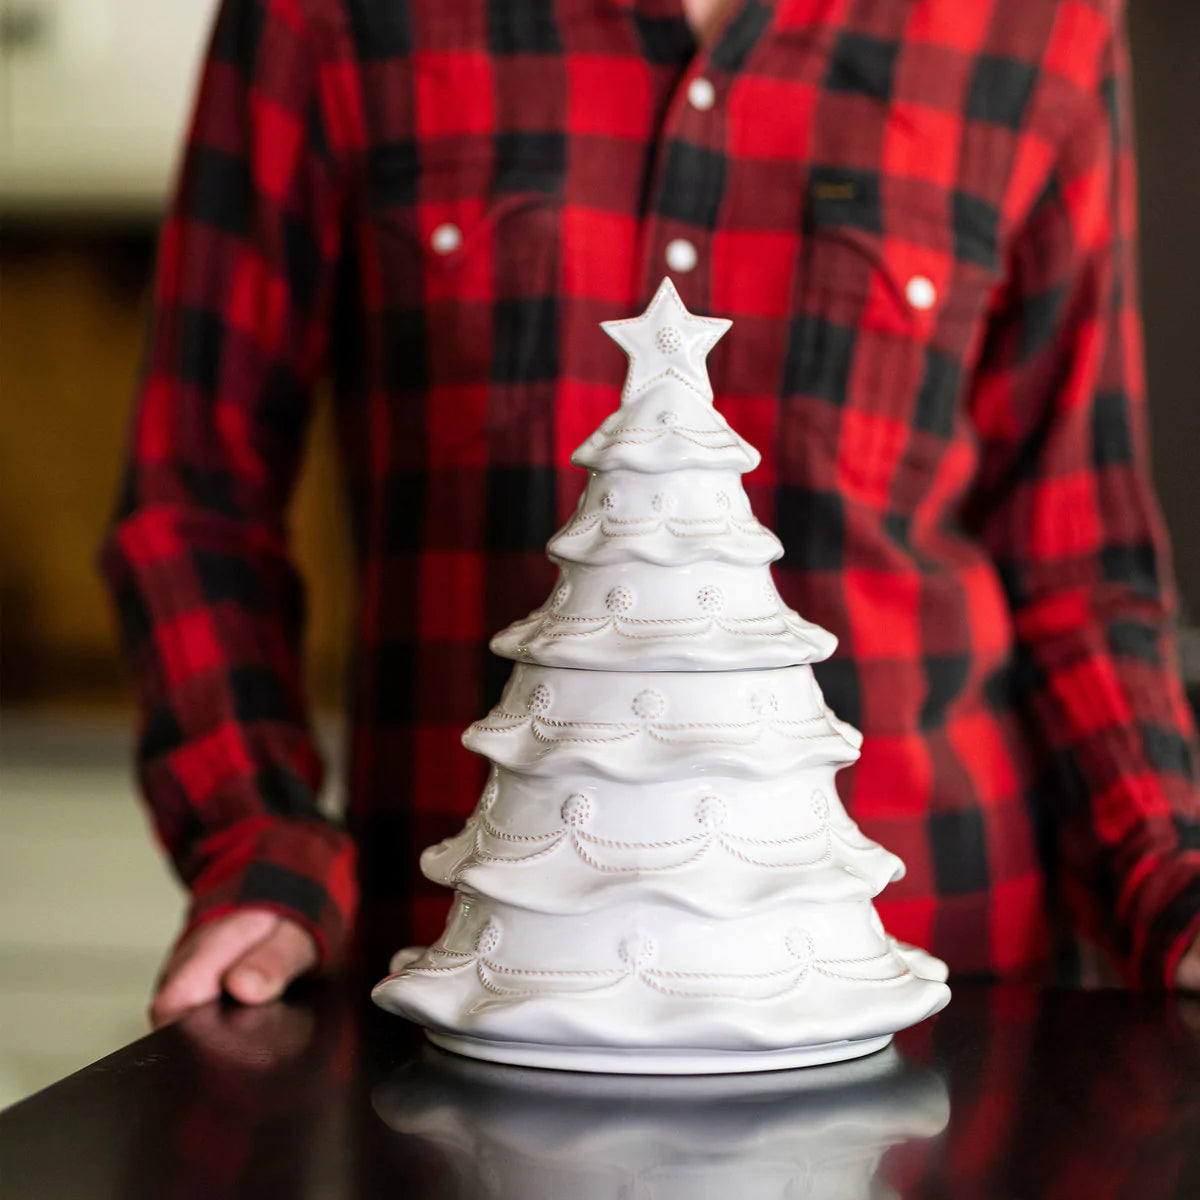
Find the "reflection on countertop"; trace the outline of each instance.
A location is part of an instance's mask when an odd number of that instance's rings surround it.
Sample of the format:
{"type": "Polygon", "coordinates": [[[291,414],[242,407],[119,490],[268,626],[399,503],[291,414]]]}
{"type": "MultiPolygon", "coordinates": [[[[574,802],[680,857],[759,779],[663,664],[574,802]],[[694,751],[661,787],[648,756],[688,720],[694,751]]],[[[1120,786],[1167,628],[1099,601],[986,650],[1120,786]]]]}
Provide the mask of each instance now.
{"type": "Polygon", "coordinates": [[[374,1108],[392,1130],[427,1143],[455,1197],[594,1200],[652,1196],[664,1200],[744,1196],[808,1197],[840,1200],[877,1200],[889,1192],[876,1177],[882,1155],[893,1145],[937,1136],[949,1122],[947,1082],[934,1070],[908,1062],[892,1046],[861,1060],[799,1070],[710,1077],[594,1075],[503,1066],[461,1059],[430,1047],[373,1093],[374,1108]]]}

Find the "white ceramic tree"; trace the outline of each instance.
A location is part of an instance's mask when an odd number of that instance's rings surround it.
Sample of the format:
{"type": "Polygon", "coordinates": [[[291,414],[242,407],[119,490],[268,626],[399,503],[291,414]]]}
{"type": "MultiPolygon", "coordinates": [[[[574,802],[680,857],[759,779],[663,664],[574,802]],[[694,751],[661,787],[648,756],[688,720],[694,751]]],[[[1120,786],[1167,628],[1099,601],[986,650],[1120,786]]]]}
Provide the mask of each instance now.
{"type": "Polygon", "coordinates": [[[949,1000],[944,963],[885,934],[872,900],[905,870],[899,859],[862,835],[838,801],[833,775],[858,757],[862,736],[827,708],[810,666],[832,654],[836,639],[783,604],[770,575],[781,544],[753,516],[740,479],[760,458],[715,410],[704,358],[731,323],[689,314],[666,279],[643,316],[602,326],[630,356],[621,407],[571,457],[590,477],[572,520],[548,544],[560,578],[547,604],[493,638],[492,649],[517,662],[497,708],[465,733],[464,744],[494,764],[480,801],[461,833],[422,854],[422,872],[457,892],[446,930],[432,947],[401,950],[373,994],[377,1004],[424,1024],[431,1041],[475,1058],[578,1070],[679,1073],[761,1070],[845,1059],[885,1046],[894,1032],[937,1011],[949,1000]]]}

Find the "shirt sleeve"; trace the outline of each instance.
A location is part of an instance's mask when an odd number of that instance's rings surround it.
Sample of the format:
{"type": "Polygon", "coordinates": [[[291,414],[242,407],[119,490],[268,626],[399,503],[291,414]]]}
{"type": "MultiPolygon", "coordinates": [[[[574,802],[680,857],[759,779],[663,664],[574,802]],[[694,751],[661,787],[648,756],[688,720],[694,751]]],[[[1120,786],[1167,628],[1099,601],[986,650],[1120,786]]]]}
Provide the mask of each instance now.
{"type": "Polygon", "coordinates": [[[1049,179],[1012,242],[1009,275],[981,350],[968,404],[980,447],[979,486],[966,511],[967,525],[983,540],[998,565],[1013,613],[1017,651],[1014,687],[1047,752],[1051,778],[1042,800],[1056,843],[1064,898],[1082,934],[1106,947],[1131,982],[1170,987],[1178,961],[1200,929],[1200,796],[1196,784],[1197,742],[1177,663],[1174,629],[1176,595],[1168,543],[1150,477],[1136,246],[1137,222],[1130,71],[1123,13],[1119,10],[1084,93],[1083,109],[1068,119],[1049,179]]]}
{"type": "Polygon", "coordinates": [[[304,600],[301,582],[287,552],[285,516],[306,432],[314,380],[323,368],[332,278],[339,250],[339,185],[322,115],[319,62],[298,5],[263,0],[223,0],[206,61],[177,188],[161,237],[152,321],[117,510],[101,552],[101,570],[110,588],[141,701],[138,774],[158,834],[193,897],[187,928],[243,905],[262,905],[298,921],[314,936],[325,963],[340,956],[356,902],[353,847],[344,830],[317,810],[323,769],[309,728],[299,657],[304,600]]]}

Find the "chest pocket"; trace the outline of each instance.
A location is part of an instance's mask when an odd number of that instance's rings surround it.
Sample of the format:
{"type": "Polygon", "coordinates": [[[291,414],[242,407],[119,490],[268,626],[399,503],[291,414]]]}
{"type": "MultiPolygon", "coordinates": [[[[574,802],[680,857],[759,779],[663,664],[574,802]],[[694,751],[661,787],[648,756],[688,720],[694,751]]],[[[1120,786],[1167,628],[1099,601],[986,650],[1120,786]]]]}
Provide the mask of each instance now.
{"type": "Polygon", "coordinates": [[[786,359],[784,389],[789,415],[792,468],[811,476],[837,470],[826,486],[856,493],[874,506],[897,506],[906,490],[914,503],[925,479],[941,459],[958,423],[963,387],[985,326],[990,299],[1000,278],[998,258],[986,221],[965,219],[952,229],[949,222],[921,214],[888,212],[886,235],[835,203],[812,204],[801,246],[795,309],[786,359]]]}
{"type": "Polygon", "coordinates": [[[372,197],[369,223],[377,241],[377,289],[385,319],[414,330],[424,346],[425,371],[421,382],[455,386],[532,382],[557,375],[557,333],[553,309],[558,273],[560,178],[537,169],[537,164],[503,164],[482,146],[478,152],[425,154],[413,165],[404,200],[396,202],[394,188],[372,197]]]}

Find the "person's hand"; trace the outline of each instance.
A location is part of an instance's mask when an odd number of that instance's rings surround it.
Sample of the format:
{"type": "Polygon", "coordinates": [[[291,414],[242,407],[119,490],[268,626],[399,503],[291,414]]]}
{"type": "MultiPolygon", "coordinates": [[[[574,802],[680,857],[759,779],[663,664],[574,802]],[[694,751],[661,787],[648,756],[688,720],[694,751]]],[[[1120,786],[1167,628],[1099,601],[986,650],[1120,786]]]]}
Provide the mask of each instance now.
{"type": "Polygon", "coordinates": [[[163,968],[149,1012],[151,1024],[156,1028],[173,1021],[186,1012],[219,997],[223,991],[244,1004],[261,1004],[278,998],[291,981],[313,968],[319,959],[313,937],[296,922],[265,909],[247,907],[201,925],[176,945],[163,968]]]}
{"type": "Polygon", "coordinates": [[[1183,990],[1200,992],[1200,935],[1198,935],[1181,960],[1176,970],[1175,979],[1175,986],[1183,990]]]}

